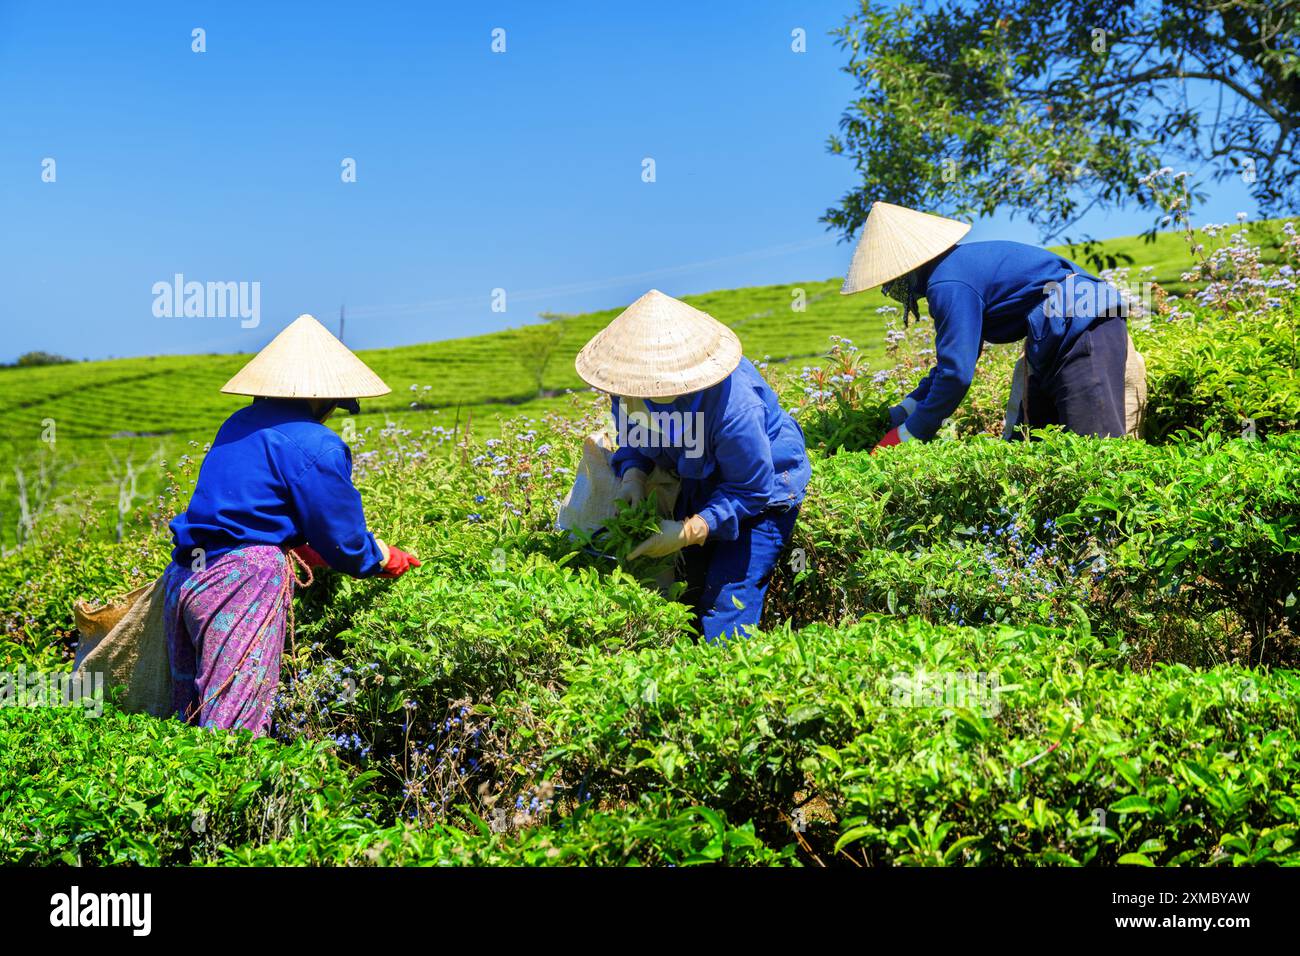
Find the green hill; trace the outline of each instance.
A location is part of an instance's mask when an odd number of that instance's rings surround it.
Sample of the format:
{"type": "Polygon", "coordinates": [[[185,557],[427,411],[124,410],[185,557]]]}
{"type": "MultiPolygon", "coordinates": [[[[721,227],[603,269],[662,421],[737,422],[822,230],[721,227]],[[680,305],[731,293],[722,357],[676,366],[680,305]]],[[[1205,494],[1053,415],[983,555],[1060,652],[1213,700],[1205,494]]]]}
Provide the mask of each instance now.
{"type": "MultiPolygon", "coordinates": [[[[41,418],[56,419],[59,437],[78,439],[128,437],[132,434],[207,434],[245,399],[221,394],[219,388],[249,359],[244,354],[132,358],[10,370],[3,375],[18,428],[39,436],[41,418]]],[[[363,415],[391,415],[408,412],[414,400],[424,409],[453,409],[459,406],[513,406],[537,397],[515,357],[521,331],[511,330],[484,335],[359,353],[394,390],[391,395],[364,401],[363,415]]],[[[851,299],[838,296],[838,279],[818,282],[734,290],[685,297],[688,301],[737,329],[750,356],[772,355],[776,359],[813,358],[822,353],[830,333],[865,336],[881,326],[872,308],[884,302],[878,295],[851,299]],[[795,288],[804,288],[808,302],[806,313],[793,312],[790,306],[795,288]]],[[[572,317],[563,321],[563,339],[544,377],[546,391],[584,387],[573,371],[572,355],[621,309],[617,308],[572,317]]]]}
{"type": "MultiPolygon", "coordinates": [[[[48,515],[57,501],[63,510],[96,507],[85,500],[116,500],[116,484],[129,460],[134,466],[149,465],[136,481],[139,497],[154,495],[163,481],[156,463],[202,447],[223,420],[246,400],[221,394],[219,388],[249,358],[245,354],[144,357],[3,370],[0,379],[6,391],[8,424],[0,447],[0,545],[13,545],[21,518],[20,481],[27,486],[28,513],[38,511],[43,497],[48,515]],[[43,442],[52,420],[55,443],[43,442]]],[[[493,430],[501,415],[566,407],[564,390],[584,388],[571,363],[580,346],[620,311],[620,307],[563,319],[562,338],[543,376],[541,398],[518,357],[523,330],[515,329],[484,335],[359,353],[393,389],[391,395],[365,401],[358,427],[396,422],[411,428],[473,426],[476,433],[493,430]]],[[[883,317],[875,311],[887,302],[878,291],[852,297],[839,296],[840,278],[712,292],[682,297],[737,330],[749,358],[816,364],[833,334],[853,339],[869,362],[883,354],[883,317]],[[805,311],[792,309],[796,290],[803,291],[805,311]]],[[[1150,243],[1138,236],[1109,240],[1101,247],[1122,260],[1154,268],[1150,276],[1176,292],[1182,289],[1180,274],[1191,262],[1183,235],[1165,232],[1150,243]]],[[[1252,226],[1266,247],[1275,244],[1276,223],[1252,226]]]]}

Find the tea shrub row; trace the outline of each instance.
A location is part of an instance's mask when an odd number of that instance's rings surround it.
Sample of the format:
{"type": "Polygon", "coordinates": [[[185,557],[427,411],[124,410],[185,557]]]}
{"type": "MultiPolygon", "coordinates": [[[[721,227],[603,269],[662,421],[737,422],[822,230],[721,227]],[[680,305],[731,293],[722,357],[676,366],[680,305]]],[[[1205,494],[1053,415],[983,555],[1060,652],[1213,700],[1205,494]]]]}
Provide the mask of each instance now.
{"type": "Polygon", "coordinates": [[[222,864],[263,865],[482,865],[770,864],[789,861],[790,854],[769,850],[754,836],[752,826],[730,826],[721,813],[698,807],[661,819],[640,819],[628,813],[579,812],[552,827],[532,827],[515,834],[496,833],[481,819],[470,830],[436,824],[420,829],[376,822],[376,804],[367,790],[374,773],[352,774],[322,743],[281,743],[184,727],[179,723],[111,712],[90,719],[73,709],[0,709],[0,865],[222,864]]]}
{"type": "Polygon", "coordinates": [[[981,439],[894,448],[876,455],[842,454],[819,462],[795,542],[803,556],[801,571],[785,567],[774,583],[774,604],[792,620],[842,618],[868,612],[921,613],[937,620],[1058,623],[1082,613],[1100,630],[1127,636],[1149,655],[1198,665],[1224,660],[1295,662],[1300,621],[1300,482],[1300,436],[1285,433],[1266,440],[1182,439],[1159,447],[1131,441],[1100,442],[1049,431],[1032,443],[1011,443],[981,439]]]}
{"type": "Polygon", "coordinates": [[[325,743],[301,741],[290,745],[187,727],[177,721],[116,713],[109,707],[101,717],[88,717],[78,708],[0,708],[0,862],[10,864],[181,864],[214,859],[224,846],[301,837],[343,807],[360,816],[368,805],[367,788],[374,774],[356,774],[339,764],[325,743]]]}
{"type": "Polygon", "coordinates": [[[650,815],[700,803],[755,822],[760,836],[773,847],[798,842],[823,863],[845,853],[861,863],[1144,863],[1297,862],[1300,815],[1300,677],[1225,666],[1198,673],[1178,664],[1140,673],[1103,666],[1114,653],[1090,634],[1038,628],[957,628],[882,616],[840,630],[822,626],[775,632],[720,648],[690,644],[611,657],[591,655],[569,673],[567,688],[560,696],[537,693],[501,702],[501,713],[527,713],[545,776],[576,803],[636,804],[650,815]]]}

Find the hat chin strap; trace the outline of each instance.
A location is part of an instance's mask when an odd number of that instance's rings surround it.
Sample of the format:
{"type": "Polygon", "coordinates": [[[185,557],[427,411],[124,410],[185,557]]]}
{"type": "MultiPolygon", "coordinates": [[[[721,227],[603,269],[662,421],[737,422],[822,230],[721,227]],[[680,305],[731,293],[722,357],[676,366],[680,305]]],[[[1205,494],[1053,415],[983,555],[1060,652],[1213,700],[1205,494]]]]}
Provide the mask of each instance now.
{"type": "Polygon", "coordinates": [[[335,409],[342,409],[352,415],[359,414],[360,408],[358,400],[354,398],[346,398],[344,399],[309,399],[313,404],[317,402],[328,402],[328,404],[320,407],[318,417],[323,421],[329,418],[335,409]]]}

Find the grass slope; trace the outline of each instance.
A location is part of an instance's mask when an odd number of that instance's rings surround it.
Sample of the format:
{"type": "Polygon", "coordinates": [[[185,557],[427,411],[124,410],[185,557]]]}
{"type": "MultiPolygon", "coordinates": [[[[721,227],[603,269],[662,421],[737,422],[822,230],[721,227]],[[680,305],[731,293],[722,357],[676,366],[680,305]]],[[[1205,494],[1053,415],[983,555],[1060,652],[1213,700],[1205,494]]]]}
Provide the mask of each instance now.
{"type": "MultiPolygon", "coordinates": [[[[136,485],[140,496],[149,497],[162,487],[158,464],[203,446],[226,417],[247,400],[221,394],[220,387],[249,359],[246,354],[143,357],[5,370],[0,376],[6,395],[8,425],[0,442],[0,547],[14,544],[19,517],[16,466],[30,486],[41,485],[40,468],[45,465],[46,494],[65,503],[78,491],[99,500],[115,496],[114,480],[128,460],[138,467],[148,463],[136,485]],[[52,420],[57,440],[53,446],[42,440],[52,420]]],[[[563,390],[585,387],[573,370],[571,356],[622,309],[615,308],[571,317],[565,321],[563,338],[543,378],[544,397],[538,397],[517,358],[519,330],[358,353],[395,390],[390,395],[365,401],[358,428],[394,422],[409,428],[473,426],[476,432],[492,432],[503,415],[566,407],[563,390]]],[[[682,297],[737,330],[749,358],[817,364],[832,333],[853,339],[869,363],[883,355],[883,319],[875,310],[887,302],[878,291],[852,297],[839,296],[840,279],[718,291],[682,297]],[[797,289],[804,293],[805,312],[791,309],[797,289]]],[[[1183,235],[1165,232],[1149,243],[1140,236],[1109,240],[1101,248],[1121,261],[1153,266],[1152,277],[1174,291],[1181,290],[1180,274],[1191,262],[1183,235]]],[[[1275,223],[1255,225],[1266,248],[1274,246],[1275,223]]]]}

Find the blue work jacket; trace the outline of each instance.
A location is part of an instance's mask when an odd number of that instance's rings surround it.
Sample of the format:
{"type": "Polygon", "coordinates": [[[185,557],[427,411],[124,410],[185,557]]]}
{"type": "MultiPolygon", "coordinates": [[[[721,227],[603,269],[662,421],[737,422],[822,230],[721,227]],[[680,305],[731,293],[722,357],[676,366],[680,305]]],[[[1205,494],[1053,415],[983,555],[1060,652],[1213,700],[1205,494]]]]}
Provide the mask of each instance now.
{"type": "Polygon", "coordinates": [[[1057,355],[1064,355],[1083,332],[1098,318],[1125,314],[1122,299],[1117,288],[1079,269],[1075,264],[1045,249],[1007,240],[959,244],[920,268],[918,275],[919,296],[926,299],[935,327],[936,365],[909,396],[918,403],[903,424],[913,437],[927,441],[937,433],[944,419],[953,414],[968,391],[984,342],[1000,344],[1027,339],[1026,350],[1030,365],[1046,380],[1051,377],[1057,355]]]}
{"type": "Polygon", "coordinates": [[[367,529],[361,498],[351,479],[351,451],[339,436],[315,418],[306,402],[296,400],[258,399],[231,415],[221,427],[202,464],[193,496],[186,511],[170,522],[174,541],[173,561],[189,568],[196,558],[195,549],[202,549],[206,564],[237,548],[253,545],[271,545],[289,549],[308,542],[332,568],[360,578],[380,573],[383,559],[374,537],[367,529]]]}
{"type": "MultiPolygon", "coordinates": [[[[675,472],[682,480],[676,510],[678,519],[698,513],[708,525],[711,539],[736,540],[740,522],[769,508],[789,509],[803,502],[811,472],[802,431],[797,422],[781,407],[773,390],[749,360],[745,359],[723,382],[667,403],[645,400],[649,412],[677,412],[694,416],[695,426],[687,434],[669,435],[652,447],[621,444],[610,460],[618,477],[633,467],[649,473],[655,466],[675,472]]],[[[616,428],[629,411],[616,396],[611,402],[616,428]]]]}

